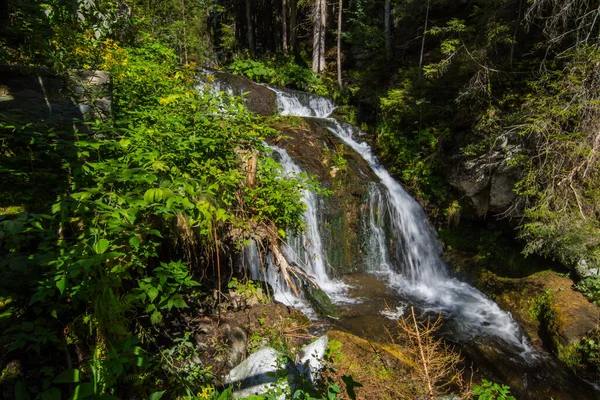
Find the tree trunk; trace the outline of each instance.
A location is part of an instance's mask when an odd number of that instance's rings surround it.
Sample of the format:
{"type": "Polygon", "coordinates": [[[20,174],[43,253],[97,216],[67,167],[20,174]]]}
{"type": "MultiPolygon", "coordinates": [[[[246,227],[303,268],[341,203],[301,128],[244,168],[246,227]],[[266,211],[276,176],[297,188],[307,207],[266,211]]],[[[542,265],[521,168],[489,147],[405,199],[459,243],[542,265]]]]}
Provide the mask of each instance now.
{"type": "Polygon", "coordinates": [[[246,16],[247,34],[248,46],[251,58],[255,58],[256,54],[254,31],[253,15],[252,4],[253,0],[246,0],[246,16]]]}
{"type": "Polygon", "coordinates": [[[513,64],[513,60],[515,47],[516,42],[519,28],[521,22],[522,14],[522,4],[523,0],[520,0],[519,3],[518,19],[517,20],[513,36],[513,41],[511,44],[510,54],[509,59],[509,64],[512,69],[513,64]]]}
{"type": "Polygon", "coordinates": [[[422,39],[421,49],[420,54],[419,69],[422,70],[424,54],[425,40],[427,30],[428,26],[428,20],[430,5],[430,0],[428,0],[427,4],[425,21],[422,39]]]}
{"type": "Polygon", "coordinates": [[[322,73],[325,68],[325,43],[327,8],[326,10],[327,5],[326,0],[315,0],[313,12],[313,45],[312,66],[312,70],[317,73],[322,73]]]}
{"type": "Polygon", "coordinates": [[[273,5],[272,0],[265,0],[264,2],[265,8],[264,6],[263,25],[264,29],[263,30],[264,45],[267,50],[274,53],[276,51],[276,47],[279,42],[277,35],[277,31],[273,29],[274,25],[274,20],[273,5]]]}
{"type": "Polygon", "coordinates": [[[339,0],[338,13],[338,21],[337,44],[337,69],[338,83],[341,89],[343,86],[342,76],[341,53],[341,44],[342,22],[343,0],[339,0]]]}
{"type": "Polygon", "coordinates": [[[186,7],[185,0],[182,0],[182,14],[183,32],[183,36],[182,40],[183,44],[183,57],[185,64],[188,64],[188,53],[187,42],[186,21],[186,7]]]}
{"type": "Polygon", "coordinates": [[[290,0],[290,48],[292,53],[296,53],[297,49],[297,0],[290,0]]]}
{"type": "Polygon", "coordinates": [[[392,59],[392,53],[391,30],[391,0],[386,0],[385,3],[385,50],[386,60],[389,61],[392,59]]]}
{"type": "Polygon", "coordinates": [[[9,7],[8,0],[0,0],[0,29],[7,27],[9,20],[10,16],[9,11],[9,7]]]}
{"type": "Polygon", "coordinates": [[[282,11],[281,15],[282,21],[282,51],[284,55],[288,55],[288,41],[287,37],[288,33],[287,20],[287,2],[286,0],[282,0],[282,11]]]}

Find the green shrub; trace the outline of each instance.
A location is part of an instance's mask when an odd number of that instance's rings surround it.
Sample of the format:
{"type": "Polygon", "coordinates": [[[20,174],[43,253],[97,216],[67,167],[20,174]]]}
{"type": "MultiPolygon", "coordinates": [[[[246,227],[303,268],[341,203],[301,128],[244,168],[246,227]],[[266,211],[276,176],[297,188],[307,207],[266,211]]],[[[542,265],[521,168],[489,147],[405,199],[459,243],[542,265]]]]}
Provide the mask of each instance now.
{"type": "Polygon", "coordinates": [[[485,400],[515,400],[515,397],[510,395],[510,387],[506,385],[502,384],[502,385],[482,379],[482,385],[473,385],[473,394],[472,399],[485,400]]]}
{"type": "MultiPolygon", "coordinates": [[[[84,358],[72,361],[81,375],[77,382],[87,388],[93,383],[95,394],[146,398],[152,391],[169,389],[169,396],[191,395],[211,377],[203,370],[175,360],[191,354],[187,344],[158,338],[168,322],[199,301],[199,277],[212,275],[212,267],[197,254],[211,254],[215,239],[226,242],[225,232],[266,223],[275,231],[302,230],[302,190],[311,184],[282,175],[282,168],[268,156],[262,142],[275,132],[236,102],[224,109],[220,99],[194,90],[194,68],[179,69],[172,51],[153,41],[145,40],[136,48],[126,49],[127,62],[113,64],[113,120],[89,122],[90,131],[69,132],[60,127],[20,120],[14,115],[0,114],[0,153],[14,155],[14,166],[4,171],[9,182],[24,183],[2,187],[0,199],[22,210],[17,214],[0,214],[0,311],[1,343],[7,350],[6,357],[31,360],[30,371],[19,387],[33,395],[46,397],[60,389],[71,396],[71,386],[55,386],[55,377],[67,368],[64,355],[72,353],[75,345],[84,358]],[[239,150],[261,153],[255,188],[245,185],[246,174],[239,160],[239,150]],[[177,377],[193,373],[199,378],[192,381],[177,377]]],[[[176,339],[185,332],[170,332],[170,337],[176,339]]]]}

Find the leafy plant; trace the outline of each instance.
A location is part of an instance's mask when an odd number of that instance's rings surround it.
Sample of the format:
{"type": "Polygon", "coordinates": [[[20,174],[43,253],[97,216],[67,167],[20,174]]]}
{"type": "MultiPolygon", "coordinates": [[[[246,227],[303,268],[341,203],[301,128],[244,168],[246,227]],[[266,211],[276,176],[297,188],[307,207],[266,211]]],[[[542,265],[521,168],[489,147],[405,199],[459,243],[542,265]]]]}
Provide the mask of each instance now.
{"type": "Polygon", "coordinates": [[[250,59],[239,59],[230,64],[228,68],[231,73],[244,76],[252,80],[259,82],[270,82],[271,77],[274,73],[273,69],[266,66],[263,62],[250,59]]]}
{"type": "Polygon", "coordinates": [[[482,385],[473,385],[473,398],[480,400],[515,400],[515,398],[510,395],[510,387],[506,385],[488,381],[486,379],[482,379],[482,385]]]}
{"type": "MultiPolygon", "coordinates": [[[[3,185],[0,198],[13,211],[0,214],[0,318],[2,322],[2,342],[11,357],[36,360],[32,368],[65,369],[63,354],[79,353],[82,359],[72,360],[80,374],[80,390],[101,396],[145,397],[168,389],[169,393],[193,393],[213,378],[207,370],[182,361],[183,354],[191,354],[189,337],[172,335],[170,340],[157,340],[165,323],[182,315],[203,289],[198,278],[213,273],[206,257],[215,250],[215,243],[243,241],[243,233],[237,240],[225,236],[233,227],[241,232],[262,223],[275,232],[302,229],[302,192],[310,183],[283,175],[279,165],[268,157],[262,141],[275,132],[233,99],[225,108],[220,98],[194,90],[194,66],[179,68],[173,51],[149,38],[141,38],[137,47],[125,48],[110,44],[115,59],[107,63],[113,78],[113,113],[111,121],[93,121],[72,132],[66,127],[41,122],[32,124],[15,114],[0,114],[0,144],[2,154],[11,154],[10,162],[2,166],[7,185],[3,185]],[[239,149],[258,152],[262,158],[254,187],[245,184],[246,174],[239,160],[239,149]]],[[[53,387],[51,380],[42,382],[31,376],[19,386],[25,393],[38,394],[53,387]]]]}

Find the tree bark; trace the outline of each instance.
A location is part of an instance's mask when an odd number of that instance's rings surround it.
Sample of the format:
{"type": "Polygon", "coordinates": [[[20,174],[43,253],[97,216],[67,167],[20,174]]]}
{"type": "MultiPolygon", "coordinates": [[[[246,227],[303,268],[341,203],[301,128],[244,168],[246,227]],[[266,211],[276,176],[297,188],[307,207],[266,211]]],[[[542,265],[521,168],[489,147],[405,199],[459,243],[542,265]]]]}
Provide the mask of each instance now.
{"type": "Polygon", "coordinates": [[[183,36],[182,40],[183,44],[183,53],[184,57],[183,57],[185,64],[188,64],[188,53],[187,42],[186,21],[186,7],[185,0],[181,0],[182,6],[182,14],[183,32],[183,36]]]}
{"type": "Polygon", "coordinates": [[[297,0],[290,0],[290,49],[292,53],[296,53],[297,49],[297,0]]]}
{"type": "Polygon", "coordinates": [[[8,0],[0,0],[0,24],[1,22],[0,29],[1,29],[5,28],[8,24],[10,16],[9,11],[9,7],[8,0]]]}
{"type": "Polygon", "coordinates": [[[339,0],[338,13],[338,21],[337,44],[337,71],[338,83],[341,89],[343,86],[342,74],[341,55],[341,44],[342,22],[343,0],[339,0]]]}
{"type": "Polygon", "coordinates": [[[516,42],[519,28],[521,22],[522,14],[522,6],[523,0],[520,0],[519,3],[518,19],[517,20],[513,36],[513,42],[511,43],[511,47],[509,59],[509,64],[512,69],[513,64],[513,60],[515,47],[516,42]]]}
{"type": "Polygon", "coordinates": [[[391,0],[386,0],[385,3],[385,50],[386,60],[389,61],[392,59],[392,54],[391,31],[391,0]]]}
{"type": "Polygon", "coordinates": [[[255,42],[254,33],[254,24],[253,19],[252,0],[246,0],[246,16],[247,34],[248,46],[251,58],[255,58],[256,54],[255,42]]]}
{"type": "Polygon", "coordinates": [[[279,41],[277,37],[277,31],[273,29],[274,25],[274,20],[273,5],[272,0],[265,0],[264,3],[265,7],[264,8],[263,22],[264,24],[263,35],[264,41],[263,43],[268,51],[275,52],[279,41]]]}
{"type": "Polygon", "coordinates": [[[421,49],[420,54],[419,69],[422,70],[424,54],[425,40],[427,30],[428,26],[428,20],[430,5],[430,0],[428,0],[427,4],[425,21],[422,39],[421,49]]]}
{"type": "Polygon", "coordinates": [[[327,8],[326,0],[315,0],[313,12],[313,45],[312,66],[312,70],[317,73],[322,73],[325,68],[325,43],[327,8]]]}
{"type": "Polygon", "coordinates": [[[282,11],[281,15],[282,23],[282,51],[284,55],[288,54],[288,37],[287,14],[287,2],[286,0],[282,0],[282,11]]]}

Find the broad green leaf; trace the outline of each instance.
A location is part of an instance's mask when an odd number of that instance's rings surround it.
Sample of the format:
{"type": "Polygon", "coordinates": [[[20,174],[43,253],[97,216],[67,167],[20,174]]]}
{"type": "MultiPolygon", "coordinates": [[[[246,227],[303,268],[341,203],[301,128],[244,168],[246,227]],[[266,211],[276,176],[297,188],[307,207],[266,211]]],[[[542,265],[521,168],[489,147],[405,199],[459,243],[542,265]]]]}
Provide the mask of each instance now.
{"type": "Polygon", "coordinates": [[[110,243],[107,239],[101,239],[94,245],[94,249],[97,254],[104,254],[109,247],[110,243]]]}
{"type": "Polygon", "coordinates": [[[72,399],[75,400],[86,398],[92,396],[94,393],[94,386],[92,383],[86,382],[76,386],[72,399]]]}
{"type": "Polygon", "coordinates": [[[55,383],[76,383],[80,381],[80,371],[77,369],[67,369],[55,377],[54,382],[55,383]]]}
{"type": "Polygon", "coordinates": [[[179,308],[187,308],[188,306],[184,300],[181,295],[176,295],[172,297],[172,303],[174,307],[179,308]]]}
{"type": "Polygon", "coordinates": [[[61,294],[63,294],[66,287],[67,282],[66,275],[62,275],[56,282],[56,287],[57,287],[61,294]]]}
{"type": "Polygon", "coordinates": [[[132,237],[131,237],[129,241],[130,245],[136,249],[140,246],[140,239],[134,236],[132,237]]]}
{"type": "Polygon", "coordinates": [[[162,314],[158,311],[154,311],[151,315],[151,321],[153,325],[159,324],[162,320],[162,314]]]}
{"type": "Polygon", "coordinates": [[[15,400],[29,400],[30,398],[29,394],[23,381],[18,381],[15,386],[15,392],[14,390],[15,400]]]}
{"type": "Polygon", "coordinates": [[[158,296],[159,292],[157,288],[153,287],[151,287],[147,292],[148,296],[150,301],[153,302],[156,297],[158,296]]]}
{"type": "Polygon", "coordinates": [[[146,400],[160,400],[166,391],[161,391],[159,392],[155,392],[149,395],[148,399],[146,400]]]}
{"type": "Polygon", "coordinates": [[[43,400],[61,400],[61,390],[55,387],[53,387],[43,392],[42,397],[43,400]]]}

